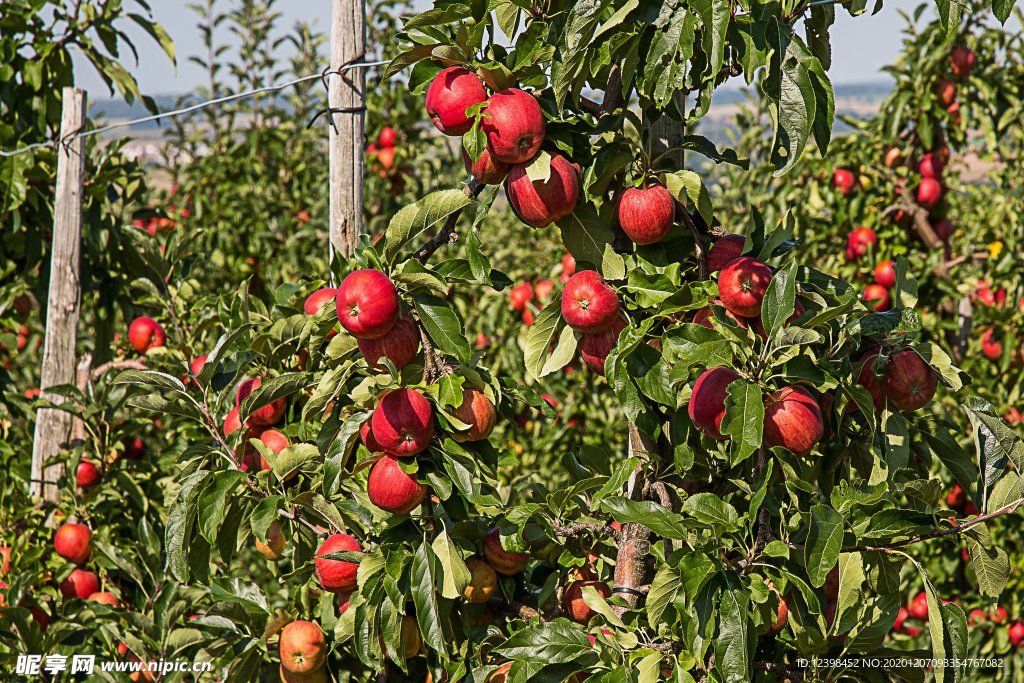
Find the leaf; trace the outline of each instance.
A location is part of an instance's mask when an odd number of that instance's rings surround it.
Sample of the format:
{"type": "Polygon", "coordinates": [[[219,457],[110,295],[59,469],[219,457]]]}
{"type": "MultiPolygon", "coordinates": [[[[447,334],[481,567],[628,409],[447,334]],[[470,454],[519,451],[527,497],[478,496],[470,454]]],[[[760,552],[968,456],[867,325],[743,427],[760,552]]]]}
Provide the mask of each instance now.
{"type": "Polygon", "coordinates": [[[546,665],[575,662],[591,651],[591,646],[583,631],[564,618],[558,618],[549,622],[535,622],[513,635],[501,646],[494,650],[500,655],[508,659],[519,661],[534,662],[546,665]]]}
{"type": "Polygon", "coordinates": [[[843,539],[844,517],[829,506],[822,504],[812,506],[810,523],[804,550],[804,561],[812,586],[822,587],[827,576],[838,561],[843,539]]]}
{"type": "Polygon", "coordinates": [[[773,276],[764,297],[762,305],[762,322],[769,339],[773,339],[778,331],[784,326],[787,320],[795,312],[796,290],[796,271],[797,265],[795,261],[790,263],[787,267],[776,272],[773,276]]]}
{"type": "Polygon", "coordinates": [[[626,627],[619,616],[614,611],[602,595],[600,595],[594,587],[586,584],[582,589],[582,596],[584,603],[594,611],[603,617],[609,623],[619,628],[625,629],[626,627]]]}
{"type": "Polygon", "coordinates": [[[713,221],[713,208],[710,195],[699,174],[693,171],[682,170],[674,173],[666,174],[665,179],[666,187],[673,196],[686,207],[695,209],[707,225],[711,225],[713,221]]]}
{"type": "Polygon", "coordinates": [[[242,424],[246,423],[253,413],[260,408],[268,405],[279,399],[300,392],[309,386],[310,376],[302,372],[295,372],[261,380],[260,386],[245,398],[239,406],[239,418],[242,424]]]}
{"type": "Polygon", "coordinates": [[[722,590],[718,634],[714,641],[716,669],[722,674],[722,680],[728,683],[744,683],[753,680],[752,661],[757,639],[755,628],[750,616],[750,595],[742,588],[739,578],[731,572],[727,577],[727,587],[722,590]]]}
{"type": "Polygon", "coordinates": [[[573,213],[557,222],[565,246],[579,264],[588,263],[598,266],[602,264],[605,246],[614,243],[614,235],[611,228],[615,203],[607,202],[602,205],[600,215],[590,203],[578,205],[573,213]]]}
{"type": "Polygon", "coordinates": [[[636,523],[644,525],[656,535],[675,540],[682,540],[686,538],[687,532],[678,516],[671,511],[651,501],[633,501],[623,496],[605,498],[601,503],[601,509],[610,515],[621,524],[636,523]]]}
{"type": "Polygon", "coordinates": [[[239,484],[246,479],[247,473],[234,470],[217,472],[213,478],[213,482],[203,487],[203,491],[198,498],[198,512],[199,530],[203,537],[212,545],[216,544],[218,533],[232,499],[230,495],[239,484]]]}
{"type": "Polygon", "coordinates": [[[544,307],[527,331],[524,346],[524,363],[528,376],[534,379],[539,379],[567,365],[575,355],[576,347],[576,340],[571,329],[565,325],[561,315],[561,298],[555,298],[544,307]],[[557,344],[553,354],[551,347],[557,340],[557,344]]]}
{"type": "Polygon", "coordinates": [[[413,556],[410,574],[412,595],[416,610],[417,621],[425,644],[444,657],[448,656],[446,625],[449,619],[450,603],[444,602],[440,595],[438,559],[430,545],[426,543],[420,543],[413,556]]]}
{"type": "Polygon", "coordinates": [[[169,512],[167,524],[165,528],[165,551],[167,568],[175,578],[184,583],[189,582],[188,548],[196,516],[195,502],[212,475],[210,471],[200,470],[184,478],[169,512]]]}
{"type": "Polygon", "coordinates": [[[733,444],[733,465],[743,462],[762,446],[765,410],[760,387],[756,384],[737,379],[728,385],[725,403],[726,412],[721,424],[722,434],[732,437],[733,444]]]}
{"type": "Polygon", "coordinates": [[[450,599],[460,598],[471,580],[471,574],[445,528],[432,542],[432,550],[439,560],[443,575],[441,592],[443,597],[450,599]]]}
{"type": "Polygon", "coordinates": [[[703,524],[711,525],[722,531],[731,531],[738,528],[739,517],[734,507],[712,493],[696,493],[687,498],[682,505],[682,512],[690,515],[703,524]]]}
{"type": "Polygon", "coordinates": [[[1006,552],[993,543],[985,525],[981,524],[974,527],[964,536],[973,568],[974,568],[978,587],[982,595],[997,599],[1005,588],[1009,580],[1010,570],[1009,558],[1006,552]]]}
{"type": "Polygon", "coordinates": [[[674,567],[662,565],[658,570],[650,586],[645,605],[649,623],[661,623],[665,610],[675,602],[682,589],[682,580],[678,570],[674,567]]]}
{"type": "Polygon", "coordinates": [[[429,227],[460,211],[474,201],[461,190],[449,189],[434,192],[412,204],[404,207],[393,216],[385,233],[384,256],[386,261],[393,262],[401,248],[411,239],[417,236],[429,227]]]}
{"type": "Polygon", "coordinates": [[[433,344],[439,351],[456,357],[464,363],[468,362],[471,355],[469,343],[464,334],[462,321],[452,304],[448,301],[433,295],[422,294],[414,297],[414,303],[419,319],[433,344]]]}

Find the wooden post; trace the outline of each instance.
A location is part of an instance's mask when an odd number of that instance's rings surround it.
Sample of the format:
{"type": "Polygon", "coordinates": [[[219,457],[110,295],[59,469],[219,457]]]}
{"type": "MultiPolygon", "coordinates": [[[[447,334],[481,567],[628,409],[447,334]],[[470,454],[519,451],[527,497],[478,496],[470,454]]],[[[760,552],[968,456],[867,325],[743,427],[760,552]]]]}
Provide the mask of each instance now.
{"type": "MultiPolygon", "coordinates": [[[[364,159],[364,114],[360,110],[353,113],[328,112],[333,122],[329,132],[329,216],[330,238],[333,249],[345,258],[351,255],[362,231],[362,218],[364,159]]],[[[362,59],[365,51],[365,29],[364,0],[333,0],[331,42],[331,72],[336,71],[348,63],[362,59]]],[[[328,102],[331,109],[357,109],[364,106],[365,68],[355,68],[338,75],[333,73],[330,77],[328,102]]]]}
{"type": "MultiPolygon", "coordinates": [[[[60,397],[46,392],[50,387],[75,383],[77,327],[80,313],[80,260],[85,143],[83,138],[67,139],[85,126],[86,94],[84,90],[67,87],[63,89],[63,108],[58,155],[54,223],[44,345],[40,387],[43,397],[55,403],[63,402],[60,397]]],[[[70,440],[73,420],[69,413],[52,409],[40,409],[36,417],[31,473],[31,495],[55,503],[59,497],[58,481],[64,468],[59,464],[43,465],[60,451],[70,440]]]]}

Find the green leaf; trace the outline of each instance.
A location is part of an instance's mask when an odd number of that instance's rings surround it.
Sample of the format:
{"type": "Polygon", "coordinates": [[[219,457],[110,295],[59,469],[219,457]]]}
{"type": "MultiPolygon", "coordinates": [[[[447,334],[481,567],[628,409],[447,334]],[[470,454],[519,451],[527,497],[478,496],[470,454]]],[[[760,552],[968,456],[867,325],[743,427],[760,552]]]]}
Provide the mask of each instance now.
{"type": "Polygon", "coordinates": [[[230,495],[247,476],[245,472],[230,470],[216,473],[211,483],[203,487],[203,491],[198,498],[198,512],[199,530],[203,537],[212,545],[216,544],[218,533],[223,522],[229,506],[233,499],[230,495]]]}
{"type": "Polygon", "coordinates": [[[994,544],[984,524],[974,526],[964,536],[972,565],[975,571],[977,585],[982,595],[995,599],[999,598],[1008,583],[1010,572],[1009,558],[1006,552],[994,544]]]}
{"type": "Polygon", "coordinates": [[[760,448],[762,444],[765,410],[760,386],[740,379],[729,384],[725,404],[726,411],[721,426],[722,434],[730,436],[733,442],[733,465],[744,461],[760,448]]]}
{"type": "Polygon", "coordinates": [[[412,204],[404,207],[393,216],[385,233],[384,256],[386,261],[393,262],[402,247],[429,227],[460,211],[474,201],[461,190],[449,189],[434,192],[412,204]]]}
{"type": "Polygon", "coordinates": [[[495,651],[503,657],[516,661],[534,662],[546,665],[573,662],[577,661],[592,650],[591,646],[583,631],[564,618],[559,618],[549,622],[535,622],[513,635],[495,651]]]}
{"type": "Polygon", "coordinates": [[[471,574],[445,528],[432,542],[432,549],[439,561],[443,577],[441,593],[444,598],[451,599],[458,599],[471,581],[471,574]]]}
{"type": "Polygon", "coordinates": [[[663,565],[658,570],[651,584],[645,605],[649,623],[661,623],[665,610],[675,602],[682,589],[682,580],[678,570],[674,567],[663,565]]]}
{"type": "Polygon", "coordinates": [[[756,631],[750,615],[751,608],[749,595],[735,574],[729,573],[727,577],[727,586],[722,590],[718,634],[714,641],[715,653],[715,665],[725,683],[746,683],[753,680],[752,661],[757,640],[756,631]]]}
{"type": "Polygon", "coordinates": [[[696,493],[687,498],[682,505],[682,512],[690,515],[703,524],[709,525],[723,531],[732,531],[738,528],[739,517],[737,512],[732,505],[711,493],[696,493]]]}
{"type": "Polygon", "coordinates": [[[619,496],[606,498],[601,503],[601,509],[610,515],[621,524],[636,523],[644,525],[655,534],[662,537],[677,540],[682,540],[686,538],[687,532],[680,519],[675,513],[651,501],[633,501],[627,498],[619,496]]]}
{"type": "Polygon", "coordinates": [[[442,583],[439,576],[440,571],[438,559],[430,545],[426,543],[420,543],[413,556],[410,577],[412,595],[416,610],[417,621],[425,644],[444,657],[448,657],[447,628],[451,605],[441,597],[442,583]]]}
{"type": "Polygon", "coordinates": [[[165,529],[165,551],[167,568],[175,578],[184,583],[190,581],[190,573],[188,559],[188,552],[194,525],[197,514],[196,500],[213,475],[210,471],[201,470],[186,477],[182,480],[180,488],[168,513],[168,520],[165,529]]]}
{"type": "Polygon", "coordinates": [[[774,274],[765,295],[762,305],[762,322],[769,339],[773,339],[778,331],[785,325],[787,319],[794,314],[796,297],[796,271],[797,265],[794,260],[785,268],[778,271],[774,274]]]}
{"type": "Polygon", "coordinates": [[[666,174],[665,179],[666,187],[673,196],[682,204],[689,209],[696,209],[707,225],[711,225],[713,220],[713,208],[710,195],[700,175],[693,171],[681,170],[673,173],[666,174]]]}
{"type": "Polygon", "coordinates": [[[281,398],[287,397],[308,388],[311,378],[307,373],[297,372],[261,380],[260,386],[242,401],[239,407],[239,418],[242,424],[246,423],[252,414],[261,407],[266,406],[281,398]]]}
{"type": "Polygon", "coordinates": [[[844,518],[829,505],[817,504],[811,508],[811,518],[804,550],[804,562],[812,585],[819,588],[823,585],[828,574],[838,561],[843,539],[844,527],[844,518]]]}
{"type": "Polygon", "coordinates": [[[423,294],[416,296],[414,300],[414,305],[420,321],[436,349],[446,354],[455,356],[463,363],[468,362],[471,355],[471,350],[463,329],[462,321],[454,307],[449,301],[436,296],[423,294]]]}
{"type": "Polygon", "coordinates": [[[576,338],[571,328],[565,325],[561,315],[561,300],[557,296],[545,306],[527,331],[524,346],[524,362],[527,375],[536,380],[560,369],[569,363],[575,355],[577,344],[576,338]],[[551,350],[552,344],[556,344],[555,349],[551,350]]]}

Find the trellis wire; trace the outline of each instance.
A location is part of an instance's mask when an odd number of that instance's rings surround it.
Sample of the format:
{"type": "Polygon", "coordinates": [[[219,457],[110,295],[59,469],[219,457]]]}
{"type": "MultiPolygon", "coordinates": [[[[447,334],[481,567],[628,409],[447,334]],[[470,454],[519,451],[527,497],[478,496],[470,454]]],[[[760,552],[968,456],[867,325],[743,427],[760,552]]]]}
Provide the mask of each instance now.
{"type": "MultiPolygon", "coordinates": [[[[213,106],[269,92],[274,92],[307,82],[321,79],[330,74],[338,75],[353,68],[381,66],[390,62],[386,61],[355,62],[345,65],[334,71],[328,71],[299,78],[283,83],[225,96],[168,112],[164,112],[132,120],[110,124],[96,129],[81,131],[67,137],[63,142],[67,143],[73,139],[96,135],[116,129],[182,115],[213,106]]],[[[39,148],[54,146],[63,140],[54,138],[47,141],[33,144],[11,151],[0,151],[0,157],[12,157],[39,148]]]]}

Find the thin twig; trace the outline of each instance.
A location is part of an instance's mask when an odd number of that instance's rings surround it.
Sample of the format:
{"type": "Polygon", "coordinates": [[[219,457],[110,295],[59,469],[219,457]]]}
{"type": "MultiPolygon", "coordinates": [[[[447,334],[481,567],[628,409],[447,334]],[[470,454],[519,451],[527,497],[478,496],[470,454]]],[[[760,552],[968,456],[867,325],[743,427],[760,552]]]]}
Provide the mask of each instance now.
{"type": "MultiPolygon", "coordinates": [[[[430,257],[435,252],[443,245],[454,242],[456,224],[462,212],[458,211],[448,216],[441,231],[435,235],[418,249],[413,257],[421,263],[425,263],[430,257]]],[[[471,180],[463,189],[464,194],[471,198],[478,196],[485,186],[475,180],[471,180]]]]}

